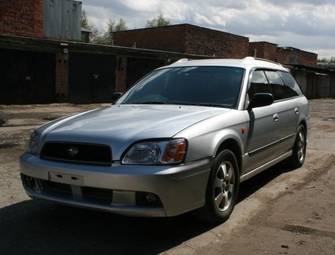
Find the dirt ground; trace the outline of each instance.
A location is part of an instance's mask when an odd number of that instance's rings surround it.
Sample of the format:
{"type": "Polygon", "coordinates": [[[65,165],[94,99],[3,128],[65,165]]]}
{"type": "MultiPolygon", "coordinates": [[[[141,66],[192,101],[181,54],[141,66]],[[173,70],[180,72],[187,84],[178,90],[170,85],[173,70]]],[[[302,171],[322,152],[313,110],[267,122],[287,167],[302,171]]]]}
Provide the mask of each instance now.
{"type": "Polygon", "coordinates": [[[0,106],[0,254],[100,254],[207,254],[299,254],[303,255],[312,254],[335,254],[335,100],[312,100],[308,153],[304,167],[294,170],[288,169],[285,164],[280,164],[242,184],[240,199],[231,217],[226,223],[216,226],[210,226],[197,222],[189,214],[178,217],[165,219],[146,219],[122,217],[105,213],[66,207],[45,202],[31,200],[26,196],[20,183],[18,159],[24,149],[29,133],[38,125],[61,116],[98,107],[100,105],[77,105],[63,104],[20,106],[0,106]]]}

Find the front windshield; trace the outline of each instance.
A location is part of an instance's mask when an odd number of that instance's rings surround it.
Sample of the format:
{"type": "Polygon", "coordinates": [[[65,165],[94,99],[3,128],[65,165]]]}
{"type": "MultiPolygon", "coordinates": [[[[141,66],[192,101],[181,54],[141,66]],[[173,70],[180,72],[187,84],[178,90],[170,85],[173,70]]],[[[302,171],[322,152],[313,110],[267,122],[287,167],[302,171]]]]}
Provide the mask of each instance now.
{"type": "Polygon", "coordinates": [[[124,104],[169,104],[192,105],[197,105],[232,108],[236,106],[238,99],[245,69],[232,67],[200,66],[196,67],[180,67],[168,68],[156,70],[142,80],[136,85],[121,99],[119,103],[124,104]]]}

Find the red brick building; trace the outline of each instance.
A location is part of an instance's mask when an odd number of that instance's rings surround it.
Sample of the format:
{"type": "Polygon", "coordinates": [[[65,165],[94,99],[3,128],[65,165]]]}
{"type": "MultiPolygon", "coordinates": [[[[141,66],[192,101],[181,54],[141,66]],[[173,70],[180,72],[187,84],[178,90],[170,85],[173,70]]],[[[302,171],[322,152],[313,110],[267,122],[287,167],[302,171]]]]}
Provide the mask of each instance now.
{"type": "Polygon", "coordinates": [[[80,1],[72,0],[0,0],[0,34],[5,35],[27,36],[27,37],[60,39],[71,40],[75,40],[79,41],[81,38],[81,28],[80,24],[82,9],[82,4],[80,1]]]}
{"type": "Polygon", "coordinates": [[[250,42],[249,47],[249,55],[255,57],[267,59],[274,61],[277,61],[277,48],[278,48],[277,44],[275,44],[268,42],[250,42]]]}
{"type": "Polygon", "coordinates": [[[248,56],[249,48],[249,39],[245,37],[216,30],[210,29],[188,24],[180,24],[178,25],[172,25],[163,27],[138,29],[116,32],[113,35],[114,44],[120,46],[143,48],[177,52],[192,54],[229,58],[242,58],[248,56]]]}
{"type": "Polygon", "coordinates": [[[277,61],[284,64],[302,65],[307,66],[312,66],[312,67],[317,65],[317,61],[318,55],[314,53],[310,52],[309,52],[295,48],[289,47],[279,47],[277,51],[277,61]]]}
{"type": "Polygon", "coordinates": [[[43,0],[29,0],[31,1],[23,0],[0,0],[0,34],[6,34],[26,36],[37,37],[43,37],[43,0]]]}
{"type": "Polygon", "coordinates": [[[289,65],[296,65],[313,66],[317,66],[317,59],[318,55],[314,53],[301,50],[296,48],[288,47],[277,47],[279,45],[268,42],[250,42],[249,51],[249,55],[252,56],[267,59],[289,65]]]}

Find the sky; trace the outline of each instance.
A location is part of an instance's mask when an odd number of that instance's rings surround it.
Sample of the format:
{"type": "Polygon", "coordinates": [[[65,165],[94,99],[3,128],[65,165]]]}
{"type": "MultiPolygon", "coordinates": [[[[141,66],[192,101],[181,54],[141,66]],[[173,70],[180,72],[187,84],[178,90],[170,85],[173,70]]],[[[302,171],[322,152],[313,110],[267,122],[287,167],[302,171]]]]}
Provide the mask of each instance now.
{"type": "Polygon", "coordinates": [[[170,20],[172,24],[187,23],[211,28],[249,37],[251,41],[267,41],[279,44],[281,46],[287,46],[299,48],[318,53],[320,58],[335,56],[335,0],[170,0],[83,0],[83,7],[87,14],[90,23],[100,31],[105,31],[107,23],[109,19],[117,20],[122,17],[127,23],[128,28],[137,28],[144,27],[148,19],[156,18],[160,13],[166,18],[170,20]]]}

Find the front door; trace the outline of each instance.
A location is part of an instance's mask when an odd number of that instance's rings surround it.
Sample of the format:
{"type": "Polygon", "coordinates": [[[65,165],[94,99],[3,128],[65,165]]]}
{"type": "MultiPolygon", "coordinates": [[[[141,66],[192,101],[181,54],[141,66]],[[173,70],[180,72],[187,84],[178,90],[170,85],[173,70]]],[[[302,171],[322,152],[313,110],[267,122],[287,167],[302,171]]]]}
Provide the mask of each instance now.
{"type": "MultiPolygon", "coordinates": [[[[277,120],[278,106],[274,104],[268,106],[262,107],[254,108],[248,111],[250,119],[249,129],[247,143],[247,159],[248,163],[245,171],[248,172],[270,161],[275,158],[275,152],[274,145],[276,138],[276,133],[279,132],[279,126],[277,120]]],[[[258,93],[271,93],[270,87],[264,71],[262,70],[255,70],[252,75],[248,92],[249,101],[253,96],[253,94],[258,93]]]]}

